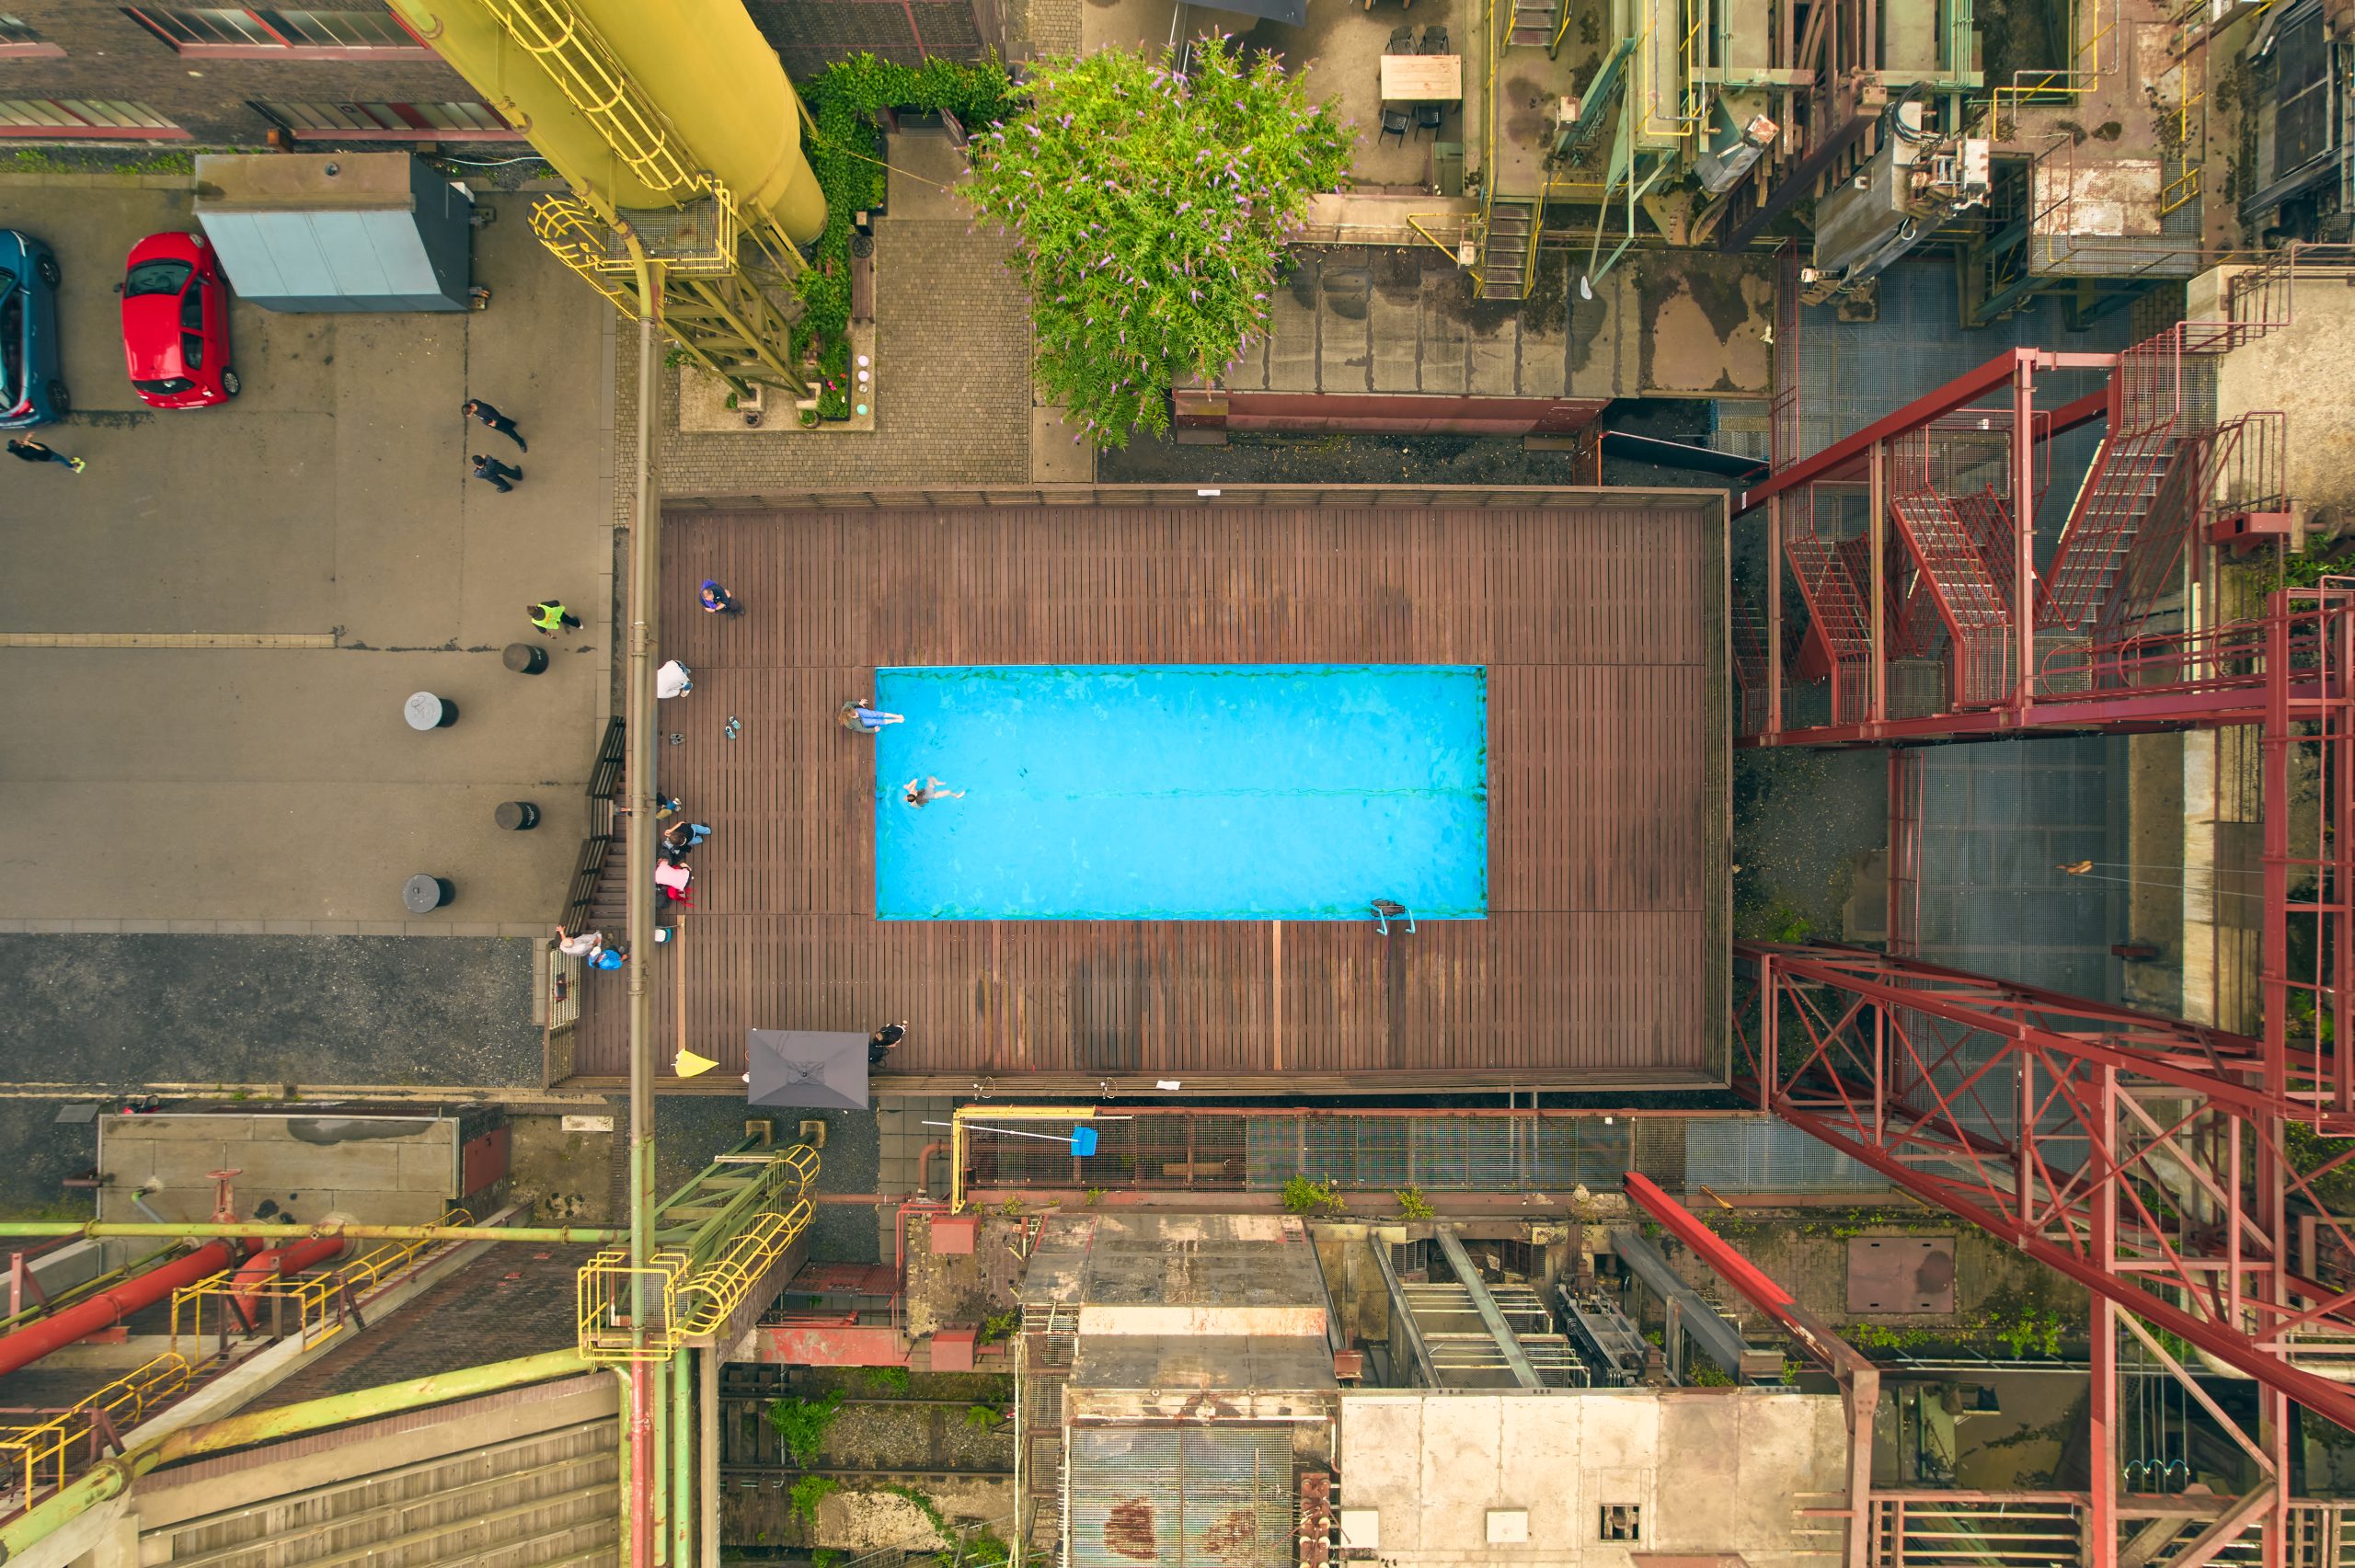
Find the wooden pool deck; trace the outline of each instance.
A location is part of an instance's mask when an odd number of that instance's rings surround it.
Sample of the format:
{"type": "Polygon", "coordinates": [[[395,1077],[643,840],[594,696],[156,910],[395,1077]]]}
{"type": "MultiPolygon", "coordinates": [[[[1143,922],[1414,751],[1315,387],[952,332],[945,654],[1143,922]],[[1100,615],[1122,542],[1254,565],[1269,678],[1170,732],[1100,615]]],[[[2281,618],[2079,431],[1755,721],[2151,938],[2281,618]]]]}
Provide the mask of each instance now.
{"type": "MultiPolygon", "coordinates": [[[[1181,1079],[1189,1093],[1383,1093],[1480,1088],[1629,1088],[1721,1081],[1727,1024],[1729,776],[1725,521],[1719,498],[1687,492],[1471,490],[1415,494],[1271,486],[1223,494],[1098,488],[1072,495],[803,498],[764,510],[669,509],[665,517],[661,647],[694,669],[694,692],[661,705],[661,786],[716,833],[693,857],[695,905],[655,967],[663,1062],[680,1041],[722,1065],[684,1087],[738,1093],[749,1028],[847,1029],[911,1023],[880,1093],[1089,1093],[1181,1079]],[[1379,933],[1364,922],[877,921],[874,917],[872,744],[838,727],[835,709],[888,664],[1220,663],[1476,663],[1489,668],[1489,918],[1379,933]],[[704,578],[718,578],[749,607],[740,618],[702,615],[694,601],[704,578]]],[[[587,977],[580,1021],[554,1055],[581,1088],[626,1074],[626,983],[619,974],[587,977]]],[[[598,888],[598,924],[617,936],[626,869],[617,849],[598,888]]]]}

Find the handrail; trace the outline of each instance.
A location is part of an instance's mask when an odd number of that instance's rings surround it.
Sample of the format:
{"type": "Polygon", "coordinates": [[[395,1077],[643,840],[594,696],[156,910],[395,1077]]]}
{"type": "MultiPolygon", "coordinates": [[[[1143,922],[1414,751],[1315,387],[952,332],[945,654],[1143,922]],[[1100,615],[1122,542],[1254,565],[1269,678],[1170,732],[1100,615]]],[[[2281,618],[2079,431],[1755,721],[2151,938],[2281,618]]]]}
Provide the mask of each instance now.
{"type": "Polygon", "coordinates": [[[67,1483],[75,1447],[87,1444],[89,1462],[96,1463],[105,1443],[114,1442],[145,1418],[151,1408],[184,1391],[195,1374],[195,1364],[176,1352],[167,1352],[108,1383],[70,1407],[39,1423],[0,1428],[0,1462],[11,1471],[18,1508],[29,1506],[43,1485],[60,1489],[67,1483]]]}
{"type": "Polygon", "coordinates": [[[1406,215],[1406,222],[1422,240],[1441,251],[1453,260],[1458,258],[1458,248],[1447,245],[1423,226],[1420,220],[1425,216],[1439,217],[1444,214],[1410,214],[1406,215]]]}
{"type": "MultiPolygon", "coordinates": [[[[1504,50],[1503,36],[1499,31],[1497,0],[1486,0],[1482,33],[1487,58],[1483,104],[1483,149],[1480,167],[1481,202],[1479,212],[1480,243],[1476,248],[1476,261],[1468,270],[1476,298],[1486,283],[1487,235],[1491,223],[1499,182],[1495,153],[1497,120],[1499,116],[1498,80],[1504,50]]],[[[1505,16],[1509,27],[1510,9],[1505,16]]]]}
{"type": "MultiPolygon", "coordinates": [[[[204,1303],[220,1299],[224,1315],[232,1303],[292,1302],[295,1312],[294,1333],[307,1351],[342,1331],[354,1301],[384,1288],[395,1274],[408,1266],[419,1255],[445,1242],[427,1234],[396,1240],[325,1271],[254,1280],[226,1271],[178,1288],[172,1296],[169,1327],[171,1349],[179,1354],[184,1305],[191,1310],[191,1349],[201,1351],[204,1332],[204,1303]]],[[[472,1227],[475,1219],[466,1208],[453,1207],[436,1223],[437,1227],[472,1227]]],[[[219,1319],[224,1333],[235,1326],[242,1312],[219,1319]]]]}

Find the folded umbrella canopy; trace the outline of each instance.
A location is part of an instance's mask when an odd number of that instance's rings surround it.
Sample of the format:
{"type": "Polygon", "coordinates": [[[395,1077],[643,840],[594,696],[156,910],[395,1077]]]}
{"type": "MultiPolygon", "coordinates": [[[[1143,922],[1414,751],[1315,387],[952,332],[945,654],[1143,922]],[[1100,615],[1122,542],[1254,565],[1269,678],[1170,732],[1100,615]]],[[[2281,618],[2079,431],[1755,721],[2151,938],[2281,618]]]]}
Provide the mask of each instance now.
{"type": "Polygon", "coordinates": [[[749,1032],[749,1104],[761,1106],[866,1110],[868,1106],[867,1035],[853,1032],[753,1030],[749,1032]]]}

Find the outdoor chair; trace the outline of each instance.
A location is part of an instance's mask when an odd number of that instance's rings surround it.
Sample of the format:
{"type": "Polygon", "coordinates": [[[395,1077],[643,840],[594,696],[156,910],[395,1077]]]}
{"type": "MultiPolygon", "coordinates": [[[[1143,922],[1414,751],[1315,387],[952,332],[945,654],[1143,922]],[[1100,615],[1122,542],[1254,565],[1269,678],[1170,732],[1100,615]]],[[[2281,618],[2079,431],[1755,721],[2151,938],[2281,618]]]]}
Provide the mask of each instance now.
{"type": "Polygon", "coordinates": [[[1447,28],[1434,24],[1424,29],[1420,52],[1429,55],[1439,55],[1452,53],[1447,28]]]}
{"type": "Polygon", "coordinates": [[[1430,132],[1435,140],[1438,132],[1444,124],[1446,109],[1444,104],[1434,102],[1419,103],[1415,110],[1415,123],[1418,132],[1430,132]]]}
{"type": "Polygon", "coordinates": [[[1416,52],[1414,42],[1414,29],[1411,25],[1403,25],[1393,29],[1384,51],[1386,54],[1400,55],[1416,52]]]}
{"type": "Polygon", "coordinates": [[[1378,147],[1383,137],[1396,135],[1404,146],[1409,124],[1409,119],[1406,109],[1386,105],[1382,109],[1380,129],[1377,138],[1378,147]]]}

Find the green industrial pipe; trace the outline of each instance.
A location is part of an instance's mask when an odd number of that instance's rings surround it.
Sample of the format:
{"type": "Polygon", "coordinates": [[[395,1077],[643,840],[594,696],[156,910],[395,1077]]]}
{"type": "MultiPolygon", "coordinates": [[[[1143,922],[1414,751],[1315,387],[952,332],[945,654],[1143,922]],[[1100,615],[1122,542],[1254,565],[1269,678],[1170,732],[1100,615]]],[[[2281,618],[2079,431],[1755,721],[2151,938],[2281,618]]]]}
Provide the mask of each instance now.
{"type": "Polygon", "coordinates": [[[672,1360],[672,1437],[671,1562],[674,1568],[692,1568],[693,1529],[697,1509],[694,1479],[693,1416],[691,1393],[695,1351],[683,1348],[672,1360]]]}
{"type": "Polygon", "coordinates": [[[466,79],[577,191],[593,201],[622,209],[668,208],[679,204],[683,193],[659,192],[634,176],[600,131],[577,108],[553,75],[511,38],[481,0],[391,0],[392,8],[444,62],[466,79]]]}
{"type": "Polygon", "coordinates": [[[667,1454],[671,1416],[670,1378],[675,1356],[642,1366],[652,1381],[650,1400],[652,1423],[649,1467],[651,1477],[651,1516],[653,1560],[657,1564],[667,1563],[670,1541],[667,1516],[671,1485],[667,1454]]]}
{"type": "Polygon", "coordinates": [[[0,1527],[0,1564],[7,1562],[81,1516],[121,1494],[135,1479],[158,1467],[213,1453],[282,1439],[329,1427],[589,1371],[591,1368],[572,1349],[454,1370],[201,1424],[175,1431],[103,1462],[76,1482],[0,1527]]]}
{"type": "Polygon", "coordinates": [[[511,1228],[493,1226],[381,1225],[336,1222],[316,1224],[185,1222],[0,1222],[0,1238],[71,1236],[86,1237],[250,1238],[275,1241],[339,1237],[350,1240],[456,1242],[518,1242],[546,1244],[596,1244],[618,1242],[624,1234],[620,1230],[595,1228],[511,1228]]]}
{"type": "Polygon", "coordinates": [[[775,223],[798,245],[815,241],[827,221],[824,196],[802,150],[800,104],[775,51],[759,32],[742,0],[672,0],[658,6],[640,0],[574,0],[574,7],[613,53],[626,76],[661,110],[695,166],[708,170],[731,191],[748,220],[756,214],[775,223]]]}

